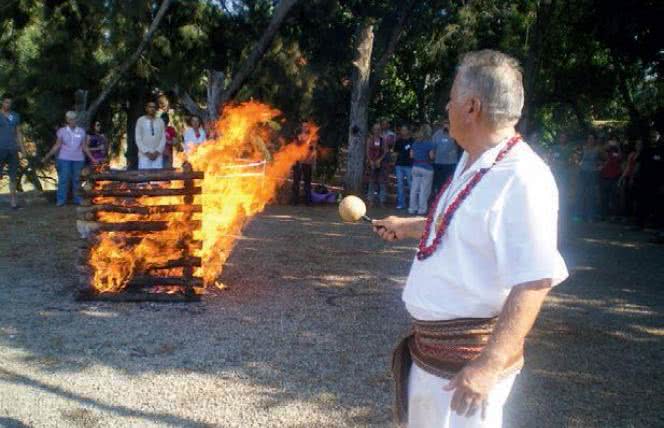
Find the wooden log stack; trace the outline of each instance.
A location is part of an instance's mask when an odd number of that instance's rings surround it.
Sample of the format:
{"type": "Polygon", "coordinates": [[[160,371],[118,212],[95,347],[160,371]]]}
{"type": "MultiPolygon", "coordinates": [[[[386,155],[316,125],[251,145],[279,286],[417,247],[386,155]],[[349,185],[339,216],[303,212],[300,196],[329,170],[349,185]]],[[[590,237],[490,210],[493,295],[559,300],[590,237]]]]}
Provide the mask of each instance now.
{"type": "Polygon", "coordinates": [[[204,180],[204,173],[194,171],[189,163],[185,163],[181,170],[169,169],[160,170],[118,171],[105,170],[83,174],[85,182],[82,189],[83,202],[77,210],[77,228],[82,240],[78,250],[77,269],[81,291],[77,300],[185,302],[201,300],[195,289],[204,285],[202,278],[194,277],[194,270],[203,263],[196,253],[202,248],[202,242],[194,239],[194,233],[201,228],[201,220],[193,217],[202,212],[202,206],[194,203],[195,196],[203,192],[195,180],[204,180]],[[111,239],[120,248],[130,251],[148,239],[156,240],[161,248],[168,248],[168,254],[174,254],[173,259],[164,261],[163,254],[155,254],[155,260],[146,259],[137,264],[141,267],[128,282],[125,288],[118,292],[99,292],[94,285],[94,268],[90,263],[90,258],[96,247],[104,239],[111,239]],[[166,197],[170,203],[155,201],[156,197],[166,197]],[[114,221],[103,221],[111,217],[114,221]],[[112,216],[104,215],[112,212],[112,216]]]}

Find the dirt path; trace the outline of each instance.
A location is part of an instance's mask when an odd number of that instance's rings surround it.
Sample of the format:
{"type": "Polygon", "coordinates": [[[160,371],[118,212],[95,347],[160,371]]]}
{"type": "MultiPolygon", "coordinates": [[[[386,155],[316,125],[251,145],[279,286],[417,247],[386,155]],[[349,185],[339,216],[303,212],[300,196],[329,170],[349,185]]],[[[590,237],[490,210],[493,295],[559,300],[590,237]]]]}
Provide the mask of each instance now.
{"type": "MultiPolygon", "coordinates": [[[[373,238],[367,226],[339,224],[334,209],[273,207],[249,225],[222,278],[229,289],[198,304],[182,305],[136,304],[81,304],[73,302],[75,228],[73,208],[57,209],[35,199],[19,213],[0,210],[0,427],[137,427],[390,426],[391,383],[388,367],[390,349],[408,322],[399,293],[414,251],[414,241],[390,247],[373,238]]],[[[553,293],[527,347],[527,367],[518,379],[506,415],[506,427],[633,427],[662,426],[661,398],[664,388],[660,371],[664,353],[664,247],[644,244],[644,234],[627,232],[617,226],[597,225],[580,230],[564,251],[575,276],[553,293]]]]}

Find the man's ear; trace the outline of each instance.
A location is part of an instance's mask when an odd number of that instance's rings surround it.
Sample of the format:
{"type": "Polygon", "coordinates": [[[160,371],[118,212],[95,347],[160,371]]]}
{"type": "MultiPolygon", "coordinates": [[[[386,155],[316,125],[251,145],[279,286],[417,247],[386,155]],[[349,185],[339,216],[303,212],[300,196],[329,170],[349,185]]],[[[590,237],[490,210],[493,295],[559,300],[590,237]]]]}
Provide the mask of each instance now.
{"type": "Polygon", "coordinates": [[[472,97],[468,100],[468,104],[467,113],[471,115],[479,115],[479,113],[481,109],[481,102],[477,97],[472,97]]]}

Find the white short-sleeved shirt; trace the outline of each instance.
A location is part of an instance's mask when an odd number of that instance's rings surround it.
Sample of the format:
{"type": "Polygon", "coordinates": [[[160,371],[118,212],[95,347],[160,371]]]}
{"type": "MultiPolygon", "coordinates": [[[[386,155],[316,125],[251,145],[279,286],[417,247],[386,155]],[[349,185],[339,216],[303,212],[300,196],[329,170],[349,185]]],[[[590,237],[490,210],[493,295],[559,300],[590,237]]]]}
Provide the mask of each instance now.
{"type": "MultiPolygon", "coordinates": [[[[552,279],[554,287],[568,277],[567,269],[557,247],[558,191],[553,177],[548,167],[523,140],[516,144],[509,153],[490,170],[475,187],[456,212],[437,250],[428,258],[420,261],[415,257],[402,297],[411,316],[420,320],[441,320],[472,317],[492,317],[499,314],[512,287],[522,283],[544,279],[552,279]]],[[[463,173],[469,154],[464,153],[455,172],[453,180],[437,206],[435,220],[479,169],[490,167],[497,155],[507,145],[505,141],[486,152],[463,173]]],[[[430,245],[435,235],[435,221],[427,241],[430,245]]]]}

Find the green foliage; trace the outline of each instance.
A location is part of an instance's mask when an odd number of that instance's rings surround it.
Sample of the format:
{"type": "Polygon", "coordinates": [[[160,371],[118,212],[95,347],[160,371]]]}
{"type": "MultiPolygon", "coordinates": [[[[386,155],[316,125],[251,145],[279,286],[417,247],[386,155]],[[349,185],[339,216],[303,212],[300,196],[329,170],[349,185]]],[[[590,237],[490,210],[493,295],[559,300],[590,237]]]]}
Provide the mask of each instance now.
{"type": "MultiPolygon", "coordinates": [[[[441,116],[460,56],[471,50],[485,48],[501,49],[519,58],[525,64],[533,60],[532,91],[527,95],[532,106],[532,125],[548,141],[562,129],[581,133],[596,119],[628,122],[627,131],[638,137],[640,127],[664,116],[661,75],[664,71],[664,55],[662,51],[664,3],[656,0],[503,1],[496,0],[448,1],[416,2],[370,107],[370,121],[385,116],[397,122],[431,121],[441,116]],[[551,7],[547,25],[540,23],[544,6],[551,7]]],[[[59,1],[13,0],[0,5],[0,90],[16,94],[16,108],[24,116],[28,136],[37,142],[42,153],[52,144],[54,127],[60,125],[65,111],[73,108],[75,90],[88,89],[90,102],[102,90],[108,72],[129,56],[136,48],[160,4],[159,0],[81,0],[59,1]]],[[[347,136],[353,34],[360,19],[375,21],[374,65],[386,46],[396,19],[394,2],[385,0],[355,1],[314,0],[300,2],[290,14],[270,49],[236,98],[261,100],[276,105],[293,124],[311,118],[321,125],[322,145],[335,148],[345,143],[347,136]]],[[[158,91],[170,91],[177,85],[199,100],[205,100],[206,69],[222,70],[229,80],[268,25],[275,3],[270,0],[180,0],[168,11],[151,45],[117,87],[98,114],[116,146],[141,110],[145,98],[158,91]]]]}

